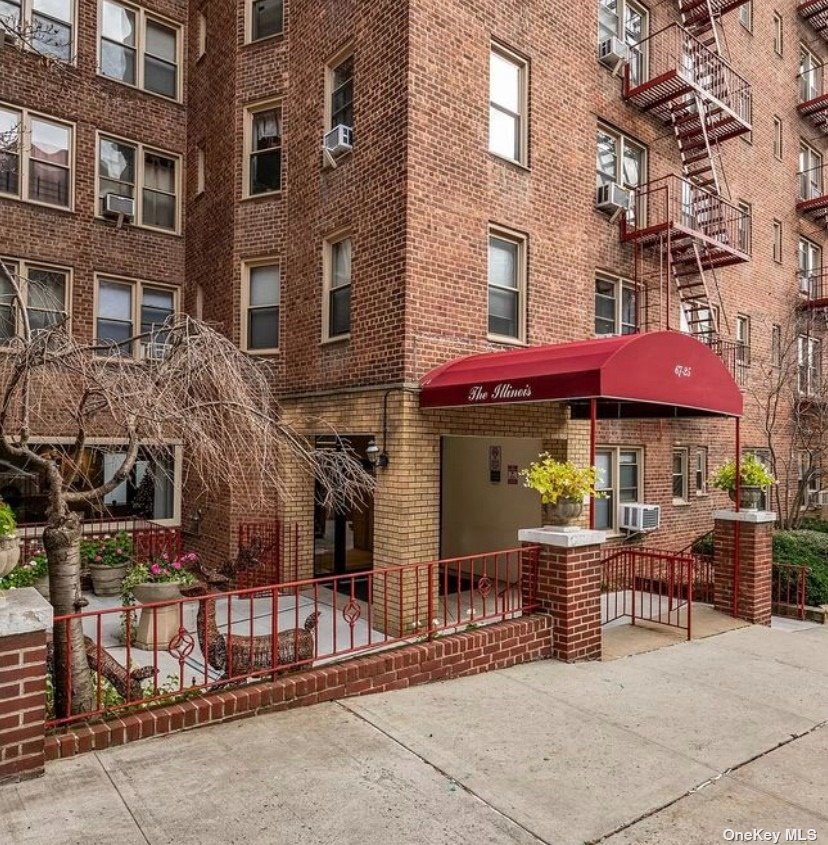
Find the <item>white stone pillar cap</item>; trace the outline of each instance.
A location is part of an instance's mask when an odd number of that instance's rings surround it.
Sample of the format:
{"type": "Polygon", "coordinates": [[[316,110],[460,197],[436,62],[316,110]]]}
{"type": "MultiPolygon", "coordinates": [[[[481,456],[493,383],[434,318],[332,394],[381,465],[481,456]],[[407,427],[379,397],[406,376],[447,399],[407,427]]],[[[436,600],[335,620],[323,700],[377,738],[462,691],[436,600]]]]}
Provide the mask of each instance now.
{"type": "Polygon", "coordinates": [[[776,512],[753,510],[743,510],[739,511],[729,510],[720,510],[713,513],[714,520],[720,521],[750,523],[755,524],[775,523],[777,519],[776,512]]]}
{"type": "Polygon", "coordinates": [[[50,603],[34,588],[29,587],[4,591],[0,590],[0,638],[47,630],[53,626],[53,609],[50,603]]]}
{"type": "Polygon", "coordinates": [[[574,527],[546,526],[542,528],[518,530],[519,542],[551,546],[561,548],[576,548],[589,546],[602,545],[607,541],[607,532],[574,527]]]}

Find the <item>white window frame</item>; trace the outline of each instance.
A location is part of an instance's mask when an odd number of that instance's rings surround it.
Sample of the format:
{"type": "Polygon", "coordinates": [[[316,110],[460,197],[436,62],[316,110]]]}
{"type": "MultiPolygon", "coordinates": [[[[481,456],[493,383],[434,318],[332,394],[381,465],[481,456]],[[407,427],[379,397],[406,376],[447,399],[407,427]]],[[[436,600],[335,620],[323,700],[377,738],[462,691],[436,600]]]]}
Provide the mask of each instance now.
{"type": "Polygon", "coordinates": [[[823,264],[823,251],[821,246],[807,237],[800,235],[798,253],[798,276],[800,292],[806,295],[813,295],[816,280],[822,274],[823,264]]]}
{"type": "Polygon", "coordinates": [[[261,101],[249,104],[244,107],[243,118],[244,122],[243,135],[242,190],[242,199],[257,199],[265,197],[272,197],[280,195],[284,188],[284,141],[283,134],[280,134],[280,148],[281,152],[280,165],[280,185],[278,189],[254,193],[250,191],[251,159],[253,152],[253,130],[255,115],[264,111],[279,110],[280,133],[283,133],[283,127],[284,113],[283,100],[280,98],[261,101]]]}
{"type": "Polygon", "coordinates": [[[207,17],[203,11],[199,11],[197,15],[197,30],[196,53],[196,61],[198,61],[206,55],[207,49],[207,17]]]}
{"type": "Polygon", "coordinates": [[[637,51],[631,51],[631,58],[637,53],[640,58],[633,60],[638,62],[637,71],[634,64],[630,64],[631,81],[633,86],[642,82],[648,77],[648,52],[646,48],[650,34],[650,13],[648,8],[635,0],[616,0],[617,6],[617,11],[614,15],[615,19],[614,31],[610,31],[610,27],[601,21],[601,15],[605,11],[600,2],[598,10],[599,20],[597,37],[599,46],[609,36],[613,35],[626,45],[631,48],[637,43],[646,42],[644,48],[637,51]],[[627,39],[626,22],[628,7],[642,17],[642,35],[639,42],[630,41],[627,39]]]}
{"type": "Polygon", "coordinates": [[[709,453],[709,448],[706,446],[697,446],[695,453],[694,480],[693,481],[694,491],[696,496],[703,496],[708,494],[709,453]]]}
{"type": "Polygon", "coordinates": [[[753,30],[753,4],[752,0],[748,0],[739,8],[739,20],[742,27],[750,33],[752,34],[753,30]]]}
{"type": "Polygon", "coordinates": [[[486,310],[486,338],[495,343],[511,345],[525,345],[527,336],[527,301],[528,279],[528,238],[526,234],[501,226],[493,224],[489,226],[487,239],[486,310]],[[492,285],[489,264],[490,245],[493,238],[517,245],[517,287],[518,307],[517,311],[518,337],[497,334],[489,331],[489,288],[500,286],[492,285]]]}
{"type": "Polygon", "coordinates": [[[354,239],[351,229],[345,229],[332,234],[323,241],[323,275],[322,298],[322,344],[343,342],[350,340],[353,321],[353,273],[354,239]],[[349,284],[350,292],[350,313],[349,332],[335,335],[330,335],[330,296],[333,289],[332,283],[333,265],[332,251],[335,245],[346,240],[351,240],[351,275],[349,284]]]}
{"type": "Polygon", "coordinates": [[[616,129],[599,121],[596,132],[596,187],[603,184],[601,180],[607,177],[598,167],[598,144],[597,137],[598,133],[602,133],[614,139],[616,143],[615,172],[613,179],[614,182],[629,190],[634,191],[648,183],[648,149],[644,144],[616,129]],[[633,185],[624,178],[624,166],[625,154],[627,145],[633,147],[641,152],[641,170],[638,184],[633,185]]]}
{"type": "Polygon", "coordinates": [[[528,117],[529,105],[529,77],[530,69],[528,60],[518,54],[503,44],[493,40],[490,45],[489,58],[490,67],[492,55],[496,55],[503,60],[517,67],[518,71],[518,113],[512,112],[493,102],[489,92],[489,137],[487,143],[488,150],[491,155],[501,160],[510,162],[524,167],[528,167],[529,135],[528,117]],[[518,155],[514,157],[507,156],[492,149],[491,138],[491,109],[497,110],[517,121],[517,141],[518,155]]]}
{"type": "Polygon", "coordinates": [[[774,157],[778,160],[783,160],[784,150],[783,125],[782,119],[778,115],[774,115],[773,120],[773,126],[774,130],[773,139],[773,149],[774,157]]]}
{"type": "Polygon", "coordinates": [[[613,285],[614,313],[612,332],[599,333],[595,325],[597,321],[597,309],[595,309],[595,318],[593,322],[593,329],[595,337],[609,337],[635,333],[637,328],[636,324],[632,324],[632,330],[624,333],[623,312],[623,291],[628,290],[632,292],[634,306],[637,311],[637,293],[635,284],[632,280],[599,270],[595,275],[596,288],[593,300],[593,308],[599,296],[597,289],[597,281],[613,285]]]}
{"type": "Polygon", "coordinates": [[[798,394],[803,397],[812,397],[818,394],[821,389],[822,375],[822,345],[820,339],[807,335],[799,335],[797,349],[798,353],[797,384],[798,394]]]}
{"type": "MultiPolygon", "coordinates": [[[[140,332],[140,319],[144,288],[149,288],[168,291],[173,294],[173,311],[176,315],[180,313],[181,291],[180,287],[162,282],[157,282],[101,272],[95,272],[94,277],[93,318],[93,333],[95,345],[99,342],[97,330],[99,315],[99,290],[101,282],[108,282],[131,287],[131,316],[132,328],[130,336],[133,337],[131,355],[123,358],[128,359],[143,360],[144,356],[140,346],[142,342],[137,336],[140,332]]],[[[100,355],[105,356],[106,352],[100,351],[100,355]]]]}
{"type": "Polygon", "coordinates": [[[736,364],[740,367],[745,367],[750,365],[751,359],[751,333],[752,329],[750,316],[738,314],[735,319],[735,337],[737,345],[736,352],[736,364]]]}
{"type": "MultiPolygon", "coordinates": [[[[49,56],[64,64],[73,65],[77,64],[78,22],[78,0],[70,0],[70,18],[68,22],[53,18],[57,22],[62,25],[68,25],[71,32],[69,44],[69,59],[63,59],[56,57],[51,53],[42,53],[31,45],[31,38],[22,39],[21,48],[42,55],[49,56]]],[[[35,13],[33,0],[12,0],[20,4],[21,22],[25,32],[30,32],[33,25],[33,18],[35,13]]],[[[3,31],[0,35],[1,41],[4,37],[12,43],[17,39],[10,33],[3,31]]],[[[51,17],[41,12],[37,12],[44,17],[51,17]]]]}
{"type": "Polygon", "coordinates": [[[135,58],[136,66],[134,83],[104,74],[102,68],[103,12],[103,0],[98,0],[98,17],[96,38],[97,62],[97,75],[114,83],[126,86],[169,102],[181,102],[183,98],[184,54],[184,27],[181,22],[173,20],[155,12],[150,12],[142,6],[122,0],[110,0],[115,4],[127,9],[135,14],[136,25],[135,42],[135,58]],[[146,89],[144,85],[145,79],[145,64],[146,28],[149,21],[176,31],[176,93],[173,98],[162,93],[146,89]]]}
{"type": "MultiPolygon", "coordinates": [[[[816,470],[808,481],[807,489],[808,499],[803,502],[802,509],[807,509],[811,506],[812,498],[821,491],[821,468],[817,459],[815,470],[816,470]]],[[[806,471],[806,466],[812,463],[813,456],[806,450],[800,450],[798,456],[798,483],[801,484],[806,471]]]]}
{"type": "Polygon", "coordinates": [[[799,187],[800,199],[808,200],[823,196],[825,192],[824,177],[824,158],[821,152],[801,139],[799,151],[799,187]]]}
{"type": "Polygon", "coordinates": [[[690,479],[689,476],[689,449],[686,447],[674,446],[672,451],[671,462],[671,493],[673,504],[686,504],[689,500],[690,479]],[[677,477],[681,482],[681,491],[680,495],[676,495],[676,481],[677,477]],[[677,456],[680,461],[680,472],[676,474],[675,467],[675,463],[677,456]]]}
{"type": "Polygon", "coordinates": [[[270,257],[244,261],[242,267],[241,316],[241,348],[252,355],[271,355],[279,352],[281,348],[282,336],[282,312],[281,279],[282,263],[278,258],[270,257]],[[277,328],[278,345],[270,348],[251,348],[249,344],[249,314],[251,307],[250,302],[251,270],[260,267],[271,267],[271,266],[279,268],[280,284],[279,302],[273,307],[278,307],[277,328]]]}
{"type": "Polygon", "coordinates": [[[804,103],[821,96],[823,87],[823,66],[818,56],[804,44],[800,42],[799,89],[799,102],[804,103]]]}
{"type": "Polygon", "coordinates": [[[598,490],[603,489],[612,491],[614,507],[611,512],[612,524],[604,529],[612,536],[620,536],[623,532],[619,529],[621,508],[620,495],[620,455],[625,452],[635,453],[638,470],[636,502],[643,502],[645,462],[644,464],[645,451],[643,446],[609,445],[597,445],[596,454],[610,454],[612,463],[612,477],[613,483],[611,487],[600,488],[596,486],[598,490]]]}
{"type": "Polygon", "coordinates": [[[775,263],[779,264],[783,263],[783,225],[781,220],[774,219],[772,223],[772,258],[775,263]]]}
{"type": "Polygon", "coordinates": [[[253,5],[258,0],[244,0],[245,8],[244,12],[245,18],[244,27],[245,25],[244,36],[245,44],[257,44],[266,42],[283,36],[285,31],[285,19],[286,3],[282,0],[282,28],[277,32],[255,39],[253,37],[253,5]]]}
{"type": "Polygon", "coordinates": [[[17,153],[19,161],[18,176],[18,193],[0,192],[0,198],[9,198],[44,207],[69,212],[74,212],[76,167],[76,123],[55,118],[47,114],[0,101],[0,108],[19,114],[18,131],[18,148],[17,153]],[[32,119],[53,123],[69,130],[69,162],[67,166],[58,165],[69,172],[67,205],[53,204],[29,197],[29,179],[31,163],[31,127],[32,119]]]}
{"type": "Polygon", "coordinates": [[[737,225],[738,248],[749,255],[752,251],[752,204],[743,200],[738,200],[737,205],[740,215],[737,225]]]}
{"type": "MultiPolygon", "coordinates": [[[[63,312],[67,318],[67,330],[71,335],[72,327],[72,304],[73,268],[48,262],[30,260],[3,254],[2,259],[7,266],[11,264],[15,265],[15,271],[18,277],[18,281],[24,301],[28,302],[27,291],[27,281],[30,270],[41,270],[64,273],[66,279],[64,289],[64,308],[63,312]]],[[[16,337],[23,337],[23,324],[22,315],[16,309],[16,337]]],[[[4,344],[0,338],[0,348],[4,344]]]]}
{"type": "Polygon", "coordinates": [[[784,55],[784,25],[782,15],[777,11],[773,11],[773,47],[775,54],[781,57],[784,55]]]}
{"type": "MultiPolygon", "coordinates": [[[[351,81],[353,94],[351,107],[353,112],[352,123],[355,123],[356,83],[356,58],[353,44],[348,44],[337,52],[331,59],[326,62],[324,72],[324,121],[325,133],[335,128],[333,124],[333,99],[335,70],[349,59],[353,59],[354,69],[351,81]]],[[[354,131],[354,126],[349,127],[354,131]]]]}
{"type": "Polygon", "coordinates": [[[100,162],[101,139],[111,140],[116,143],[130,146],[136,149],[135,181],[134,186],[135,198],[135,214],[132,226],[170,235],[180,235],[182,230],[183,199],[182,194],[182,156],[170,151],[145,145],[130,139],[118,136],[110,133],[96,132],[95,179],[94,195],[95,199],[95,218],[105,219],[102,212],[99,191],[101,177],[100,162]],[[175,161],[175,199],[176,209],[174,230],[142,223],[143,211],[143,198],[145,167],[145,157],[147,153],[156,154],[175,161]]]}

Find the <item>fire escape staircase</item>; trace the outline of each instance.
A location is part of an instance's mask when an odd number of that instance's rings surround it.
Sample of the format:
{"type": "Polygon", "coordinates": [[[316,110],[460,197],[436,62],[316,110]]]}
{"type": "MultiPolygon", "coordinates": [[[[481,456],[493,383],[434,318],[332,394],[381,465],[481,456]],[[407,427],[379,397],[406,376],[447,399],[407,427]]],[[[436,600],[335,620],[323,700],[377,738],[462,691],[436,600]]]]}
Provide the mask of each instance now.
{"type": "Polygon", "coordinates": [[[797,9],[800,16],[820,35],[828,41],[828,0],[803,0],[798,3],[797,9]]]}

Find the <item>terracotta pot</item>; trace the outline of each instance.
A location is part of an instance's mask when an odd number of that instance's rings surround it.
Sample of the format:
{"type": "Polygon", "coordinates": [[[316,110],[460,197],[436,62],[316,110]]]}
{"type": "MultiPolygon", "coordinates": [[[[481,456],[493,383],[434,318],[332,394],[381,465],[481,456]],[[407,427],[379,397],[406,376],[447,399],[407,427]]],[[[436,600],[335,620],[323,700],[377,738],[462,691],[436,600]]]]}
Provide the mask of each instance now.
{"type": "Polygon", "coordinates": [[[88,564],[88,570],[92,580],[93,590],[96,596],[114,596],[120,594],[123,580],[132,565],[127,563],[119,566],[110,566],[95,564],[88,564]]]}
{"type": "MultiPolygon", "coordinates": [[[[133,639],[134,647],[146,650],[160,649],[166,650],[179,631],[180,618],[178,602],[164,606],[143,608],[133,639]]],[[[147,582],[135,586],[133,592],[136,602],[140,604],[153,604],[159,602],[173,602],[181,597],[179,582],[154,583],[147,582]]]]}
{"type": "Polygon", "coordinates": [[[0,538],[0,577],[3,577],[11,572],[17,565],[20,559],[21,553],[20,545],[16,535],[15,535],[0,538]]]}
{"type": "MultiPolygon", "coordinates": [[[[740,488],[740,507],[749,510],[757,510],[761,501],[762,488],[757,486],[751,486],[747,485],[740,488]]],[[[731,501],[736,502],[736,494],[735,490],[729,490],[728,494],[731,501]]]]}
{"type": "Polygon", "coordinates": [[[583,510],[583,500],[575,499],[560,498],[555,505],[548,504],[544,505],[545,517],[544,521],[555,526],[568,526],[573,524],[580,516],[583,510]]]}

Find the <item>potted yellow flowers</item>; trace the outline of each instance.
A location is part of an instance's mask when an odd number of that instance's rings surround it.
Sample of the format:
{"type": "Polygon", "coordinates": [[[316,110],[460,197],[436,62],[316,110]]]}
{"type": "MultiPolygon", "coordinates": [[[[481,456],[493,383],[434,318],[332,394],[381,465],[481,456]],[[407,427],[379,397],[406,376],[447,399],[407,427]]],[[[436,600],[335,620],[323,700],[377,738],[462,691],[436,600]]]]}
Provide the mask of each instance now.
{"type": "Polygon", "coordinates": [[[596,470],[592,467],[581,467],[569,461],[565,462],[558,461],[548,453],[542,453],[537,460],[521,471],[525,486],[538,492],[545,511],[544,521],[548,520],[550,524],[558,526],[571,525],[581,515],[585,498],[592,496],[598,498],[603,495],[595,490],[596,478],[596,470]]]}

